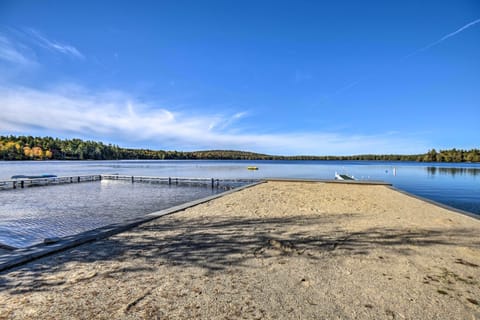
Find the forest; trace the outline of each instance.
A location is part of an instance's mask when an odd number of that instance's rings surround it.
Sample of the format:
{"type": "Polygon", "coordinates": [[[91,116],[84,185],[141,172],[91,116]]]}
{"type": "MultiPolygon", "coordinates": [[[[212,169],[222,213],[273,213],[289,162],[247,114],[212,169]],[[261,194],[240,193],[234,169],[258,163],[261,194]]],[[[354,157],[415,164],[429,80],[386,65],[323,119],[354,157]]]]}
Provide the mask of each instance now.
{"type": "Polygon", "coordinates": [[[345,156],[315,156],[311,155],[287,156],[271,155],[231,150],[219,150],[197,151],[190,152],[123,148],[116,145],[87,140],[75,139],[62,139],[50,137],[16,136],[0,136],[0,160],[117,160],[140,159],[198,160],[202,159],[207,160],[364,160],[397,161],[438,162],[480,162],[480,149],[463,150],[459,149],[439,150],[432,149],[424,154],[407,155],[395,154],[380,155],[372,154],[345,156]]]}

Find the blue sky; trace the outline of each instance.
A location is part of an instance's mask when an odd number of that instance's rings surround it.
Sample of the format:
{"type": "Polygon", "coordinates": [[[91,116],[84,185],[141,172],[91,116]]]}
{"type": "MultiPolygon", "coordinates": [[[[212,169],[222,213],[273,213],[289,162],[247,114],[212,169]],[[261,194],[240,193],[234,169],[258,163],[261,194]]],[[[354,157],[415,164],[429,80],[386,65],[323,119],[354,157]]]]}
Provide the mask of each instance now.
{"type": "Polygon", "coordinates": [[[175,150],[232,149],[277,154],[341,155],[367,153],[418,153],[433,148],[479,148],[480,134],[480,1],[145,1],[0,1],[0,134],[20,134],[100,140],[122,146],[175,150]]]}

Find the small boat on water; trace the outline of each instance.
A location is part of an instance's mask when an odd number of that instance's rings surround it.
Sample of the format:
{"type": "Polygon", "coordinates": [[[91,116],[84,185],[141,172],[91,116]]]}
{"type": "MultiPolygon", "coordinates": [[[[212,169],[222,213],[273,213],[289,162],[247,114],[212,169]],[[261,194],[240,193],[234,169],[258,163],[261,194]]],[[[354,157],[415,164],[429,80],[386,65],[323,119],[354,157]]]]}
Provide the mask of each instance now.
{"type": "Polygon", "coordinates": [[[35,179],[50,178],[54,178],[58,177],[55,175],[49,174],[46,174],[42,175],[15,175],[11,176],[11,179],[35,179]]]}
{"type": "Polygon", "coordinates": [[[254,166],[248,166],[247,169],[250,170],[258,170],[258,167],[254,166]]]}
{"type": "Polygon", "coordinates": [[[355,176],[351,176],[346,174],[338,174],[336,171],[335,173],[335,180],[347,180],[345,181],[351,180],[349,181],[353,180],[357,180],[353,177],[355,176]]]}

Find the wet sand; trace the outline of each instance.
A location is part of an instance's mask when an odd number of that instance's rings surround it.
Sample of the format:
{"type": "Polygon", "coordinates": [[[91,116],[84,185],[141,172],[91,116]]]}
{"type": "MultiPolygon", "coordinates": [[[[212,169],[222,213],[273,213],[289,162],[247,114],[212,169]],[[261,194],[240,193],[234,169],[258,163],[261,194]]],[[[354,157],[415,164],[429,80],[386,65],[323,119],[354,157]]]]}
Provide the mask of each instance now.
{"type": "Polygon", "coordinates": [[[49,256],[0,274],[0,319],[67,319],[194,319],[480,319],[480,221],[416,199],[382,186],[287,182],[267,182],[156,220],[112,237],[49,256]]]}

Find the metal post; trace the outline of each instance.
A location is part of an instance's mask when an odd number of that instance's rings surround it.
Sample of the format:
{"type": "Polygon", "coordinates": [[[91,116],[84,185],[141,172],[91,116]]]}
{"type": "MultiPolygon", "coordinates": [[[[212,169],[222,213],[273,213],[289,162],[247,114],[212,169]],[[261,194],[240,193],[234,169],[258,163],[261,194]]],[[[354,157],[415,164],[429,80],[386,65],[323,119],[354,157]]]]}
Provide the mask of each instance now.
{"type": "Polygon", "coordinates": [[[131,176],[131,182],[134,183],[134,176],[131,176]]]}
{"type": "Polygon", "coordinates": [[[211,181],[211,186],[213,190],[214,187],[214,178],[212,178],[211,181]]]}
{"type": "Polygon", "coordinates": [[[171,177],[169,177],[168,180],[169,185],[171,185],[171,177]]]}
{"type": "Polygon", "coordinates": [[[22,179],[21,184],[21,188],[24,188],[24,181],[22,179]]]}

